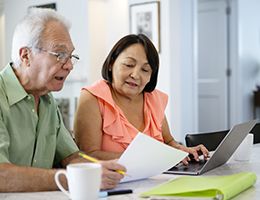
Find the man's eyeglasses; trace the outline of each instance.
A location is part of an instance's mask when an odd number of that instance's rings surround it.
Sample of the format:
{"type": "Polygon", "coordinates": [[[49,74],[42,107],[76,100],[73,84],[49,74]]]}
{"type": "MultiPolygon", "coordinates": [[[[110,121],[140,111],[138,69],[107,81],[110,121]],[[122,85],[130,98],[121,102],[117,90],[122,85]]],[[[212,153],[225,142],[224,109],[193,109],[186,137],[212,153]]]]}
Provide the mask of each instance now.
{"type": "Polygon", "coordinates": [[[74,54],[71,54],[71,55],[65,52],[55,52],[40,48],[36,48],[39,50],[47,53],[56,57],[57,58],[57,62],[60,62],[62,64],[66,64],[70,58],[72,64],[74,64],[72,65],[76,64],[79,59],[80,59],[78,55],[74,54]]]}

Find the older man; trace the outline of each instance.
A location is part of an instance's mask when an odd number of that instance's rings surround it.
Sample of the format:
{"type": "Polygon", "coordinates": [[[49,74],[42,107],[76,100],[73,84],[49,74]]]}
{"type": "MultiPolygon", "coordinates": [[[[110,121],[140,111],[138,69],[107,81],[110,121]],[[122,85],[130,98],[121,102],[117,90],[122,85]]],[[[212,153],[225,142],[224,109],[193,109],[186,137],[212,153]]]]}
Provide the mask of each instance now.
{"type": "MultiPolygon", "coordinates": [[[[56,170],[51,167],[57,163],[61,163],[64,167],[69,163],[82,161],[77,155],[78,149],[71,137],[69,133],[64,126],[61,115],[53,97],[50,91],[58,91],[62,89],[65,80],[73,68],[74,62],[78,60],[78,56],[73,54],[74,48],[69,32],[69,26],[65,19],[54,11],[47,9],[33,9],[17,26],[13,37],[12,56],[12,62],[7,65],[0,73],[0,180],[0,192],[18,192],[56,190],[57,187],[54,181],[54,175],[56,170]]],[[[123,176],[114,170],[125,170],[125,168],[114,161],[108,161],[106,162],[101,162],[103,171],[101,188],[105,189],[115,187],[123,176]]],[[[67,181],[62,180],[65,186],[67,181]]]]}

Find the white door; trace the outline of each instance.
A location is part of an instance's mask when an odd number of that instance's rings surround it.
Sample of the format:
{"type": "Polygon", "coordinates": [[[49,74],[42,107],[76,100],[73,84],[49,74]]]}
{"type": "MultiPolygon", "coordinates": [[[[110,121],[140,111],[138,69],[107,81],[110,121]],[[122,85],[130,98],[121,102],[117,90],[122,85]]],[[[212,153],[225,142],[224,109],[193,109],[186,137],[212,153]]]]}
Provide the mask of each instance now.
{"type": "Polygon", "coordinates": [[[228,128],[228,89],[227,64],[228,59],[227,55],[228,49],[228,23],[227,4],[226,0],[198,0],[198,96],[198,111],[199,125],[198,127],[200,132],[219,130],[223,130],[228,128]]]}

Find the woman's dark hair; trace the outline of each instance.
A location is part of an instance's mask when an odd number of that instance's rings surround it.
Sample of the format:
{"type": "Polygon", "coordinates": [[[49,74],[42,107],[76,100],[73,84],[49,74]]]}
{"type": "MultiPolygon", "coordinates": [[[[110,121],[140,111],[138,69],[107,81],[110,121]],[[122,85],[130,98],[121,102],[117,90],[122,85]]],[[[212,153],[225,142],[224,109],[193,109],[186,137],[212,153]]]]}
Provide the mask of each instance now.
{"type": "Polygon", "coordinates": [[[130,46],[137,43],[143,45],[148,61],[148,62],[152,69],[151,79],[150,80],[146,85],[143,91],[146,92],[151,92],[155,89],[157,82],[159,63],[159,57],[156,49],[153,44],[148,37],[142,34],[134,35],[136,34],[130,34],[120,39],[114,46],[108,55],[103,65],[102,70],[102,77],[106,80],[111,84],[112,84],[112,71],[110,70],[115,61],[121,52],[123,51],[130,46]]]}

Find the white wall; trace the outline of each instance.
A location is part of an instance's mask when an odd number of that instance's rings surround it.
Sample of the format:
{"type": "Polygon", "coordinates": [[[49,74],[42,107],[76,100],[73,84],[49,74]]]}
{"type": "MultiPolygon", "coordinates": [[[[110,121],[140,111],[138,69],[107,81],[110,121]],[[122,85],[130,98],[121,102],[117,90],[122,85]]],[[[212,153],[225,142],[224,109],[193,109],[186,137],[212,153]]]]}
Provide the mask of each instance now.
{"type": "Polygon", "coordinates": [[[90,74],[88,84],[91,84],[97,80],[101,79],[101,69],[104,61],[112,47],[120,38],[128,34],[128,9],[127,0],[111,0],[107,1],[101,0],[89,0],[89,27],[88,31],[89,33],[90,61],[90,68],[89,70],[90,74]]]}
{"type": "Polygon", "coordinates": [[[88,9],[89,13],[89,31],[88,29],[90,40],[89,38],[90,54],[90,60],[89,71],[90,75],[89,77],[88,84],[90,84],[101,78],[101,69],[106,53],[107,53],[104,47],[105,45],[106,47],[106,21],[105,8],[107,3],[105,1],[99,0],[90,0],[88,9]]]}
{"type": "Polygon", "coordinates": [[[231,66],[232,70],[231,83],[233,89],[231,92],[231,124],[247,121],[253,118],[253,92],[256,88],[256,84],[260,84],[260,15],[259,11],[260,5],[260,1],[256,0],[250,0],[250,4],[248,0],[233,0],[231,1],[233,9],[231,12],[232,23],[231,26],[231,49],[232,47],[231,56],[231,66]]]}
{"type": "Polygon", "coordinates": [[[245,0],[239,0],[239,5],[238,10],[239,16],[239,25],[238,29],[239,35],[239,62],[240,72],[239,76],[243,85],[241,93],[242,93],[242,99],[241,97],[242,102],[241,106],[242,111],[241,120],[245,121],[252,118],[253,110],[253,91],[256,86],[256,82],[260,83],[260,22],[260,11],[259,13],[260,5],[260,0],[250,0],[250,4],[245,0]]]}
{"type": "Polygon", "coordinates": [[[196,59],[196,20],[194,12],[196,12],[196,2],[188,0],[168,0],[169,23],[168,27],[170,27],[169,36],[165,39],[165,43],[169,43],[167,48],[169,52],[170,61],[167,63],[171,69],[167,72],[170,76],[170,80],[168,83],[170,87],[170,91],[168,94],[170,95],[171,121],[169,121],[173,134],[177,140],[183,141],[186,133],[197,131],[197,86],[196,82],[197,78],[196,59]]]}
{"type": "Polygon", "coordinates": [[[171,94],[171,84],[172,78],[170,73],[173,66],[169,63],[171,63],[171,44],[169,38],[171,38],[171,33],[170,29],[171,23],[172,20],[170,19],[171,13],[170,5],[170,1],[166,0],[168,1],[162,0],[164,1],[160,1],[160,44],[161,50],[159,55],[160,57],[160,64],[158,78],[157,89],[159,89],[166,93],[169,96],[168,103],[166,110],[166,114],[169,125],[172,131],[175,138],[178,128],[178,126],[175,126],[175,120],[173,124],[173,113],[177,110],[173,108],[172,103],[171,103],[173,98],[175,99],[175,95],[171,94]]]}
{"type": "Polygon", "coordinates": [[[230,78],[230,103],[231,101],[230,105],[230,125],[237,124],[235,123],[241,122],[241,109],[238,108],[241,108],[241,90],[242,86],[239,80],[237,75],[239,74],[239,65],[238,42],[237,42],[239,37],[238,30],[238,4],[237,0],[230,0],[230,5],[232,9],[230,16],[230,53],[230,68],[232,72],[230,78]]]}

